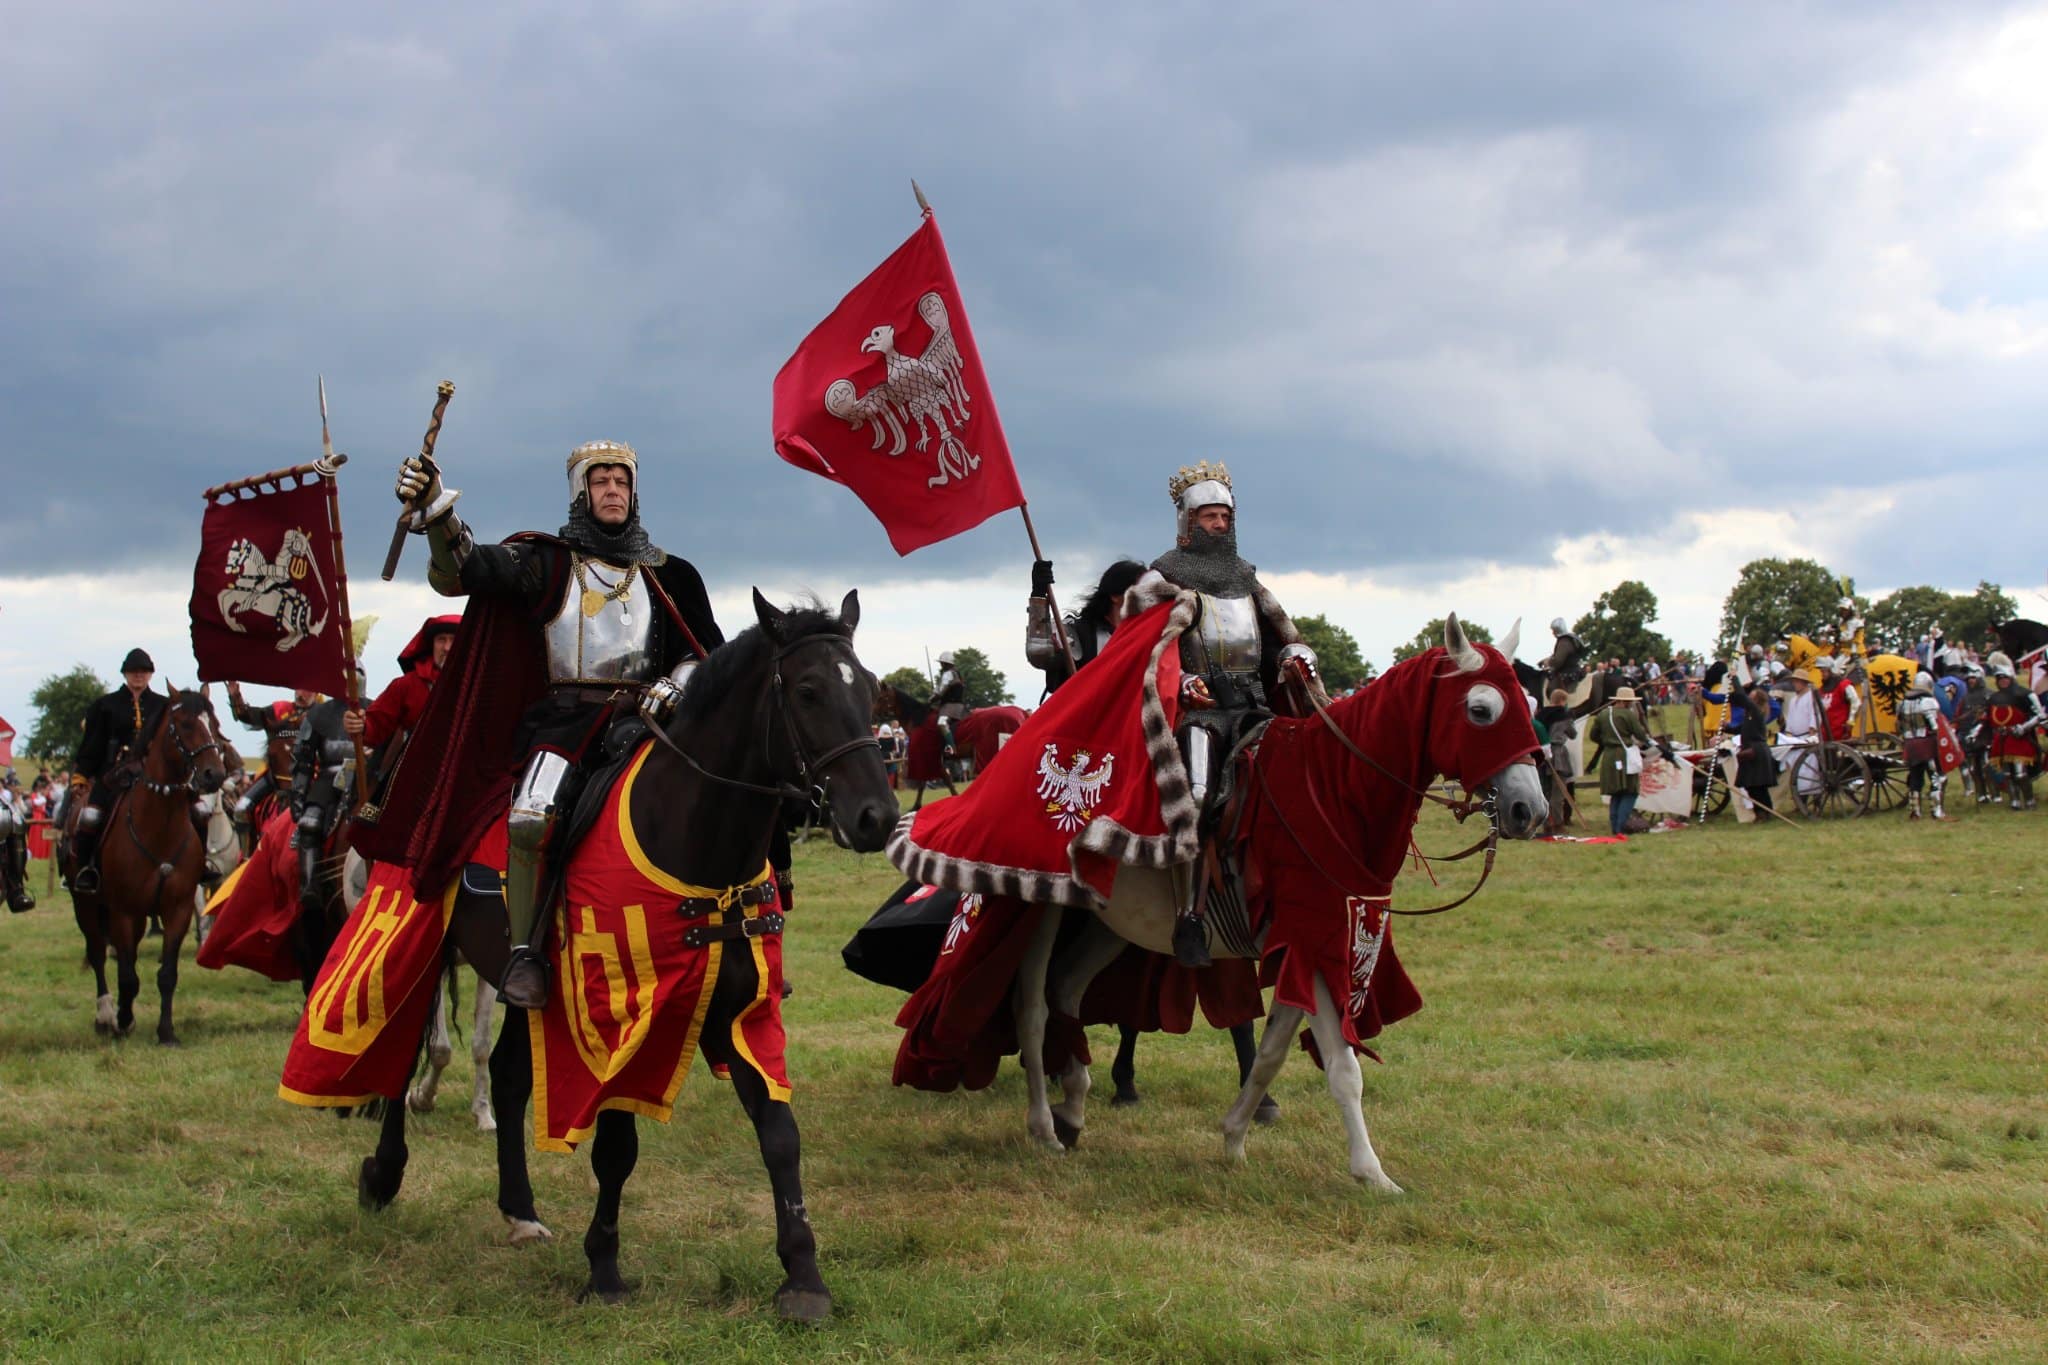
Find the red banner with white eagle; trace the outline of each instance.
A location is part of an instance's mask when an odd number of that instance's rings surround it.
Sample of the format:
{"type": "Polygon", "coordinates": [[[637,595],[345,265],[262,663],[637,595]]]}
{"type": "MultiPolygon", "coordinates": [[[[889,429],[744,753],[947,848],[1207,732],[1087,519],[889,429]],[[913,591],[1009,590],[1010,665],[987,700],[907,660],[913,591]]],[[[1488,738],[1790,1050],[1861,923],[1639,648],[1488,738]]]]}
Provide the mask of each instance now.
{"type": "Polygon", "coordinates": [[[349,652],[349,615],[339,553],[339,520],[333,481],[307,466],[209,492],[189,609],[194,653],[202,681],[230,680],[339,694],[347,692],[344,668],[349,652]]]}
{"type": "Polygon", "coordinates": [[[776,450],[787,462],[848,486],[883,524],[892,545],[902,555],[965,531],[1025,501],[936,220],[928,212],[921,226],[804,339],[773,381],[773,433],[776,450]]]}

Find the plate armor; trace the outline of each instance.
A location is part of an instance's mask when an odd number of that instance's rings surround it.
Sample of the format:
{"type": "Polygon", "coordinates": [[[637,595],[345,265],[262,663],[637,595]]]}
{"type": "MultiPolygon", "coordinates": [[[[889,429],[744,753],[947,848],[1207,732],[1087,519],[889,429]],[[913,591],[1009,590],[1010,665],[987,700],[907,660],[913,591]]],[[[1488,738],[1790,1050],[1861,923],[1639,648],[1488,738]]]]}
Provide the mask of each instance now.
{"type": "Polygon", "coordinates": [[[572,559],[572,572],[566,576],[563,598],[544,630],[549,677],[552,684],[594,684],[649,681],[655,666],[652,635],[653,613],[645,589],[636,591],[638,574],[634,568],[621,570],[577,554],[572,559]]]}

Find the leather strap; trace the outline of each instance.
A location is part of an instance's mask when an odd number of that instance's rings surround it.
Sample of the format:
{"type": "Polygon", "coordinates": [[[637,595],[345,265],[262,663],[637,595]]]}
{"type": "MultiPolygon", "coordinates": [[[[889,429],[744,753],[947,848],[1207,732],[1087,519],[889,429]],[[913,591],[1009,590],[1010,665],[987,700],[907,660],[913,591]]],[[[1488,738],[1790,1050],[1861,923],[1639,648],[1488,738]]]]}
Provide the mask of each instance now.
{"type": "Polygon", "coordinates": [[[772,877],[756,885],[743,887],[727,896],[709,896],[685,898],[676,905],[675,912],[681,917],[687,919],[701,918],[728,907],[750,907],[771,904],[777,899],[777,890],[772,877]]]}
{"type": "Polygon", "coordinates": [[[780,934],[784,926],[784,916],[778,912],[770,912],[758,916],[728,920],[719,924],[701,923],[692,925],[683,933],[684,945],[694,949],[706,947],[713,942],[756,938],[771,934],[780,934]]]}

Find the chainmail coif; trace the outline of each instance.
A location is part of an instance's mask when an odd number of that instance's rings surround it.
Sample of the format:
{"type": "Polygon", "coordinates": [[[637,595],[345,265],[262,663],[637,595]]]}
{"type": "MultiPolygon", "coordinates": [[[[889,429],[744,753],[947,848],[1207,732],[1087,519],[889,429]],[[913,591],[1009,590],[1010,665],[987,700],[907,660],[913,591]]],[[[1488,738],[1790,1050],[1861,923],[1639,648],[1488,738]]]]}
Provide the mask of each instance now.
{"type": "Polygon", "coordinates": [[[578,494],[570,509],[568,521],[558,531],[560,538],[581,553],[614,565],[658,565],[666,559],[665,553],[652,544],[639,518],[637,492],[633,499],[627,520],[618,527],[605,526],[591,512],[587,493],[578,494]]]}
{"type": "Polygon", "coordinates": [[[1255,566],[1239,557],[1234,523],[1228,531],[1212,533],[1191,525],[1188,531],[1189,545],[1175,548],[1154,561],[1152,567],[1179,587],[1224,598],[1242,598],[1251,596],[1257,587],[1255,566]]]}

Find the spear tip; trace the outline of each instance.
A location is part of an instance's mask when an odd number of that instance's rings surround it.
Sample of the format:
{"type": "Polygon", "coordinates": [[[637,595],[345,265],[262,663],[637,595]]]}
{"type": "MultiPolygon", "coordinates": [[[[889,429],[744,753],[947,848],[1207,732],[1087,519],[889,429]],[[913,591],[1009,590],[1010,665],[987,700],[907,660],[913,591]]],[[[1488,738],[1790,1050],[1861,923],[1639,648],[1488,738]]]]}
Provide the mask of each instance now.
{"type": "Polygon", "coordinates": [[[921,212],[928,215],[932,212],[931,206],[925,194],[913,177],[912,182],[912,188],[921,212]]]}

